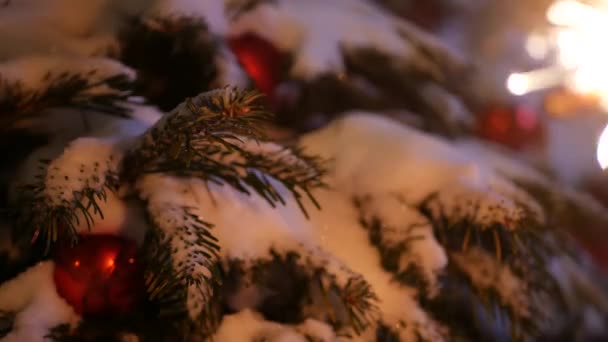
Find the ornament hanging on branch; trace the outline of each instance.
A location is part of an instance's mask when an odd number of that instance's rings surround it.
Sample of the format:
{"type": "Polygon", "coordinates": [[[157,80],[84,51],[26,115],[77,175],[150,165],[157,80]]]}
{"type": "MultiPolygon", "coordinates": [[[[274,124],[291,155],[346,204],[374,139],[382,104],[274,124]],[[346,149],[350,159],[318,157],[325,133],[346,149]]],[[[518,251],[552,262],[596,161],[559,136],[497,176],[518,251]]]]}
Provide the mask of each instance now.
{"type": "Polygon", "coordinates": [[[54,260],[56,265],[53,277],[59,295],[63,298],[74,308],[75,312],[83,316],[118,315],[129,314],[143,298],[145,292],[143,284],[143,269],[137,255],[137,245],[132,241],[119,236],[95,234],[96,235],[81,235],[76,246],[64,245],[59,246],[55,254],[54,260]]]}
{"type": "Polygon", "coordinates": [[[286,61],[285,54],[279,50],[270,42],[252,33],[246,33],[229,39],[229,46],[257,88],[263,93],[272,101],[275,95],[274,90],[281,81],[286,61]]]}
{"type": "Polygon", "coordinates": [[[538,114],[530,108],[522,105],[493,105],[478,114],[477,125],[478,135],[483,138],[492,141],[510,148],[518,150],[537,145],[542,142],[544,131],[538,114]]]}

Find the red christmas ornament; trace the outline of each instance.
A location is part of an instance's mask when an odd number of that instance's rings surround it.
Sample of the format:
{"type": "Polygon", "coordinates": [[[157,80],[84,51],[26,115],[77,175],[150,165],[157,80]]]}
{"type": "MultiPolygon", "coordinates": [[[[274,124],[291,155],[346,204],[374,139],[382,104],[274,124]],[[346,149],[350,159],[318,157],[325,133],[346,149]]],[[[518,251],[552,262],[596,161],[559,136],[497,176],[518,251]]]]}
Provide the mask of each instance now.
{"type": "Polygon", "coordinates": [[[478,117],[477,127],[479,136],[514,149],[520,149],[540,143],[543,137],[543,130],[537,113],[524,106],[516,106],[512,107],[506,106],[495,106],[481,113],[478,117]]]}
{"type": "Polygon", "coordinates": [[[259,90],[271,99],[273,98],[275,88],[282,78],[282,70],[286,59],[284,54],[280,51],[270,42],[252,33],[245,34],[231,38],[228,41],[230,47],[240,63],[251,78],[259,90]]]}
{"type": "Polygon", "coordinates": [[[130,313],[143,297],[144,292],[142,267],[137,257],[137,245],[132,241],[119,236],[107,235],[81,235],[78,244],[73,247],[67,245],[58,247],[54,260],[56,264],[54,275],[54,281],[59,295],[69,303],[77,313],[84,316],[117,315],[130,313]]]}

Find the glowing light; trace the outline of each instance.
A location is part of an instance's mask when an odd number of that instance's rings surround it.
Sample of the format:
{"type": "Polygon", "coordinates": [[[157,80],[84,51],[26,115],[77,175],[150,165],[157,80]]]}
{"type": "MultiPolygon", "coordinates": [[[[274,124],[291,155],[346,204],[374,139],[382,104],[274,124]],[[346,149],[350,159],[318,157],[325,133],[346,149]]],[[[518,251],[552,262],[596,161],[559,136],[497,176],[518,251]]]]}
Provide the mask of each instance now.
{"type": "MultiPolygon", "coordinates": [[[[546,49],[557,53],[556,66],[551,70],[555,75],[559,75],[560,81],[551,85],[547,78],[541,80],[535,70],[525,75],[519,74],[512,74],[507,81],[507,89],[514,94],[519,95],[559,84],[567,86],[571,92],[584,98],[592,98],[597,100],[597,104],[608,112],[608,44],[605,44],[605,38],[608,34],[608,0],[577,1],[573,0],[555,0],[547,10],[546,17],[553,26],[546,37],[549,47],[546,49]]],[[[600,165],[604,169],[608,168],[608,125],[603,131],[597,145],[597,159],[600,165]]],[[[542,37],[538,37],[533,34],[529,37],[526,47],[529,55],[533,58],[540,57],[545,49],[542,42],[542,37]]]]}
{"type": "Polygon", "coordinates": [[[572,0],[560,0],[551,5],[547,12],[547,18],[552,24],[563,26],[583,26],[591,19],[597,19],[598,16],[595,8],[591,6],[572,0]]]}
{"type": "Polygon", "coordinates": [[[529,55],[533,58],[539,60],[546,58],[549,53],[550,48],[547,38],[540,34],[533,34],[528,37],[526,44],[526,50],[529,55]]]}
{"type": "Polygon", "coordinates": [[[107,268],[114,268],[115,264],[115,262],[114,258],[109,258],[107,259],[105,264],[107,268]]]}
{"type": "Polygon", "coordinates": [[[530,91],[530,80],[526,75],[518,73],[514,73],[509,76],[507,80],[507,87],[512,94],[516,95],[524,95],[530,91]]]}
{"type": "Polygon", "coordinates": [[[525,83],[521,76],[512,75],[507,82],[507,88],[514,94],[519,95],[563,83],[576,93],[584,95],[594,95],[601,99],[599,103],[608,104],[608,44],[604,44],[605,38],[608,34],[608,0],[599,0],[588,3],[572,0],[557,0],[548,9],[546,15],[553,27],[549,34],[544,37],[536,33],[530,35],[526,45],[526,49],[531,57],[538,58],[545,55],[547,51],[555,49],[557,56],[557,66],[551,69],[554,74],[559,75],[560,80],[556,83],[546,82],[547,76],[543,81],[536,78],[528,78],[525,83]]]}
{"type": "Polygon", "coordinates": [[[563,77],[560,71],[553,68],[548,68],[546,69],[541,69],[523,73],[512,73],[507,80],[507,89],[513,94],[518,96],[559,84],[563,82],[563,77]]]}
{"type": "Polygon", "coordinates": [[[128,261],[129,264],[133,264],[135,262],[134,258],[129,258],[128,261]]]}
{"type": "Polygon", "coordinates": [[[597,160],[601,168],[604,170],[608,167],[608,124],[603,130],[600,136],[598,141],[596,154],[597,160]]]}
{"type": "Polygon", "coordinates": [[[76,260],[76,262],[75,260],[73,264],[74,266],[75,267],[79,267],[80,265],[80,261],[76,260]]]}

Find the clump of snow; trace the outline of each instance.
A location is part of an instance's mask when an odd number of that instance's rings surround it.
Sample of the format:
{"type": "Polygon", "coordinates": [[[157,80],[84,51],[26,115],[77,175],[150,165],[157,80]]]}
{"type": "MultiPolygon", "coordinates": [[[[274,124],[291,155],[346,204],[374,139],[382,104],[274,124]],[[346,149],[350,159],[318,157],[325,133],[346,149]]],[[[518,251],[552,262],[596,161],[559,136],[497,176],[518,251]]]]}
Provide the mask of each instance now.
{"type": "MultiPolygon", "coordinates": [[[[323,207],[322,211],[311,210],[311,220],[306,220],[291,196],[285,196],[288,200],[287,205],[273,208],[264,200],[256,195],[248,196],[229,187],[210,185],[210,193],[197,179],[189,182],[196,192],[197,206],[206,219],[215,224],[217,228],[214,232],[222,247],[221,256],[243,260],[264,258],[272,248],[303,253],[304,258],[314,257],[319,260],[315,264],[326,262],[327,258],[335,259],[328,270],[331,274],[350,276],[350,272],[343,269],[345,267],[363,276],[379,299],[378,304],[381,314],[381,320],[391,326],[400,326],[401,322],[405,323],[405,328],[396,329],[406,337],[413,337],[417,332],[436,341],[439,337],[437,327],[417,304],[413,298],[416,290],[403,288],[392,281],[392,276],[381,269],[378,253],[369,243],[366,231],[360,225],[357,218],[357,213],[348,197],[334,192],[322,192],[316,194],[323,207]],[[306,254],[303,246],[321,246],[312,254],[306,254]]],[[[338,277],[338,283],[344,284],[338,277]]]]}
{"type": "MultiPolygon", "coordinates": [[[[247,269],[252,261],[267,259],[271,260],[272,252],[279,253],[297,252],[301,257],[301,262],[310,269],[324,269],[339,288],[343,288],[349,280],[362,277],[349,270],[344,264],[313,244],[314,240],[306,239],[305,234],[311,234],[299,210],[292,197],[289,208],[275,211],[261,196],[248,196],[230,187],[207,184],[197,179],[186,179],[157,175],[150,175],[142,178],[137,186],[143,199],[148,202],[148,209],[156,225],[164,231],[174,250],[178,251],[173,257],[174,266],[178,272],[194,265],[194,277],[200,270],[201,276],[211,276],[209,269],[213,260],[207,260],[198,250],[203,250],[202,245],[193,242],[197,234],[184,234],[178,230],[194,226],[181,208],[191,208],[190,213],[206,221],[212,222],[220,229],[213,229],[212,233],[218,238],[218,243],[221,247],[220,255],[225,260],[239,260],[244,262],[247,269]],[[250,222],[250,227],[243,227],[242,222],[250,222]],[[191,240],[191,244],[185,243],[184,239],[191,240]]],[[[188,301],[191,317],[195,317],[200,313],[201,303],[196,302],[209,300],[194,295],[197,290],[192,288],[193,295],[188,301]]],[[[237,302],[233,305],[238,307],[247,306],[237,302]]],[[[329,287],[329,279],[323,279],[325,285],[329,287]]],[[[251,296],[247,295],[243,300],[250,301],[251,296]]]]}
{"type": "Polygon", "coordinates": [[[549,191],[559,192],[565,201],[569,201],[575,204],[581,209],[586,211],[594,215],[599,219],[608,220],[608,215],[604,207],[599,203],[589,194],[581,192],[557,182],[553,182],[549,176],[542,173],[538,170],[513,157],[511,157],[506,153],[502,153],[490,147],[485,143],[473,140],[463,140],[456,143],[457,148],[476,158],[479,162],[494,170],[496,173],[505,175],[513,180],[525,182],[538,185],[549,191]]]}
{"type": "Polygon", "coordinates": [[[391,248],[403,248],[404,250],[399,259],[399,267],[398,272],[404,272],[411,266],[417,266],[422,271],[428,286],[428,294],[433,297],[440,290],[436,275],[441,272],[447,264],[447,255],[434,236],[432,227],[427,218],[414,208],[401,201],[395,195],[377,195],[367,197],[361,201],[361,210],[363,214],[363,221],[372,222],[375,218],[381,222],[381,228],[382,249],[391,248]]]}
{"type": "MultiPolygon", "coordinates": [[[[102,214],[93,213],[93,221],[90,227],[82,212],[76,211],[77,219],[74,223],[76,231],[83,234],[92,233],[102,233],[119,234],[130,238],[138,243],[142,243],[147,227],[143,213],[137,205],[123,198],[117,189],[108,188],[108,183],[117,182],[116,175],[122,159],[123,151],[120,145],[121,141],[104,135],[104,138],[80,138],[73,141],[63,150],[60,142],[46,146],[34,152],[23,165],[20,177],[15,181],[12,197],[18,196],[17,190],[19,185],[32,183],[39,174],[40,160],[48,159],[52,160],[46,168],[46,173],[44,177],[46,186],[44,194],[48,205],[73,205],[72,201],[80,201],[86,207],[89,201],[80,194],[84,189],[92,189],[96,191],[105,191],[105,198],[96,197],[96,202],[102,214]]],[[[123,127],[119,125],[114,127],[123,127]]]]}
{"type": "Polygon", "coordinates": [[[223,342],[250,341],[285,342],[306,342],[311,340],[321,342],[334,342],[341,341],[335,335],[329,326],[324,323],[314,320],[307,320],[299,326],[290,326],[264,320],[260,315],[252,311],[245,309],[238,313],[225,316],[217,332],[213,337],[214,341],[223,342]]]}
{"type": "MultiPolygon", "coordinates": [[[[65,74],[70,75],[81,75],[87,82],[87,84],[94,84],[106,78],[119,75],[124,76],[133,81],[136,75],[133,70],[114,60],[105,58],[83,58],[53,55],[30,55],[0,63],[0,81],[6,84],[12,82],[18,82],[22,85],[23,89],[33,91],[42,90],[50,85],[49,82],[55,81],[54,77],[65,74]]],[[[116,93],[117,89],[112,89],[104,84],[99,84],[84,90],[82,94],[89,94],[116,93]]]]}
{"type": "Polygon", "coordinates": [[[122,157],[122,152],[117,149],[115,143],[111,141],[93,138],[79,138],[71,143],[65,150],[63,154],[50,163],[45,177],[45,194],[51,204],[58,205],[78,200],[79,193],[86,189],[92,189],[96,191],[103,191],[109,182],[116,181],[107,177],[116,177],[122,157]]]}
{"type": "Polygon", "coordinates": [[[311,153],[320,155],[333,161],[332,181],[337,188],[356,196],[361,189],[368,193],[397,193],[407,203],[413,205],[420,204],[432,194],[436,194],[442,210],[448,214],[462,212],[471,216],[467,211],[476,210],[475,218],[480,224],[503,223],[514,220],[521,216],[520,205],[523,205],[541,220],[544,214],[539,204],[529,195],[487,167],[473,156],[452,146],[448,141],[399,124],[391,119],[363,112],[351,112],[323,129],[303,137],[301,144],[311,153]]]}
{"type": "Polygon", "coordinates": [[[30,268],[11,280],[0,285],[0,311],[16,313],[14,324],[11,332],[1,340],[6,342],[43,341],[50,329],[62,324],[69,324],[73,327],[77,324],[80,318],[67,303],[57,293],[53,278],[54,263],[50,261],[44,261],[30,268]]]}
{"type": "Polygon", "coordinates": [[[399,34],[397,20],[369,2],[360,0],[342,0],[329,2],[321,0],[300,1],[296,0],[280,0],[270,3],[265,3],[237,17],[230,27],[230,35],[237,35],[252,32],[270,41],[281,50],[293,51],[295,59],[291,74],[296,77],[304,79],[311,79],[320,74],[331,72],[339,73],[344,70],[342,48],[372,48],[392,56],[396,56],[405,60],[409,59],[414,55],[413,47],[399,34]]]}
{"type": "MultiPolygon", "coordinates": [[[[212,276],[211,266],[215,260],[207,257],[207,246],[200,242],[197,234],[202,227],[191,215],[202,221],[206,221],[196,210],[196,201],[193,197],[192,192],[187,181],[174,177],[152,174],[141,178],[136,185],[139,191],[141,199],[147,202],[147,209],[152,221],[163,233],[161,237],[171,246],[173,267],[178,274],[189,273],[193,279],[206,279],[212,276]]],[[[187,304],[189,315],[193,318],[198,317],[213,293],[211,289],[205,286],[199,288],[195,285],[189,285],[187,304]]]]}
{"type": "Polygon", "coordinates": [[[486,252],[478,248],[473,247],[465,252],[451,254],[452,259],[457,266],[466,273],[475,287],[484,290],[495,289],[504,305],[509,305],[518,317],[528,317],[530,314],[529,302],[526,293],[527,293],[526,286],[518,277],[514,275],[509,266],[500,262],[486,252]]]}

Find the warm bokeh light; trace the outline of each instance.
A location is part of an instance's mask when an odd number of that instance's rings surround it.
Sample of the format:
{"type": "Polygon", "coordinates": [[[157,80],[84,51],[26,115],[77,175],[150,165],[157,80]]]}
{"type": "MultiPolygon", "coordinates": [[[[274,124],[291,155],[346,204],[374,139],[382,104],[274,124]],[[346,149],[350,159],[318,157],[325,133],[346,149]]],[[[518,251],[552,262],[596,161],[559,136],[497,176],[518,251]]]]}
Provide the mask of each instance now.
{"type": "Polygon", "coordinates": [[[526,44],[526,50],[529,55],[533,58],[539,60],[543,60],[548,56],[550,49],[550,43],[547,38],[543,34],[535,33],[530,35],[527,39],[526,44]]]}
{"type": "Polygon", "coordinates": [[[596,154],[597,160],[602,169],[605,170],[608,166],[608,124],[602,132],[600,136],[598,141],[596,154]]]}
{"type": "MultiPolygon", "coordinates": [[[[529,36],[526,45],[526,50],[531,57],[537,59],[545,58],[551,52],[555,52],[555,67],[523,73],[513,73],[507,78],[506,87],[511,93],[518,96],[542,89],[562,85],[570,89],[573,93],[585,97],[598,98],[597,102],[604,110],[608,110],[608,46],[605,42],[608,31],[608,0],[585,1],[565,0],[555,0],[548,9],[546,15],[548,21],[553,25],[551,30],[544,37],[534,33],[529,36]]],[[[597,146],[597,159],[602,169],[606,169],[608,165],[608,125],[602,133],[597,146]]]]}
{"type": "Polygon", "coordinates": [[[547,12],[547,19],[553,26],[545,38],[536,33],[531,34],[528,40],[526,48],[531,57],[538,58],[547,54],[547,50],[556,50],[556,67],[547,69],[558,76],[549,77],[536,71],[525,74],[526,78],[520,73],[512,74],[507,81],[507,88],[515,95],[522,95],[530,92],[560,84],[564,84],[577,93],[588,95],[595,95],[607,100],[600,102],[608,105],[608,44],[604,44],[605,38],[608,34],[608,0],[601,0],[585,3],[573,0],[558,0],[551,5],[547,12]]]}
{"type": "Polygon", "coordinates": [[[524,74],[516,73],[512,73],[508,78],[507,83],[507,87],[512,94],[516,95],[524,95],[530,91],[530,79],[524,74]]]}

